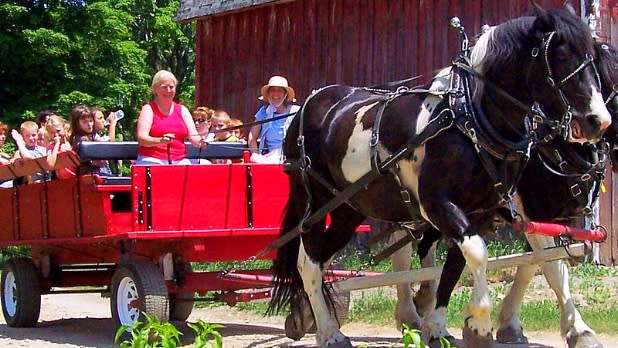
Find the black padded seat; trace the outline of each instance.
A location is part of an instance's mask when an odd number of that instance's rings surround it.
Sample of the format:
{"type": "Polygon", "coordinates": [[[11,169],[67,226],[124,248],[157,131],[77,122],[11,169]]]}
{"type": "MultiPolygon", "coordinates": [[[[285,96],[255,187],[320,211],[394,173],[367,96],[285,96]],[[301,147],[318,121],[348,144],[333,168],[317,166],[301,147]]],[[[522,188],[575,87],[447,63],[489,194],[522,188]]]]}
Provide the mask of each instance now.
{"type": "Polygon", "coordinates": [[[106,176],[102,176],[101,179],[102,180],[101,184],[104,185],[130,185],[131,183],[131,177],[120,177],[106,176]]]}
{"type": "MultiPolygon", "coordinates": [[[[127,142],[102,142],[84,141],[79,144],[78,154],[81,161],[84,162],[95,160],[135,160],[137,157],[137,142],[133,141],[127,142]]],[[[242,158],[244,150],[247,150],[247,145],[243,143],[229,142],[212,142],[205,148],[196,148],[189,143],[185,143],[187,151],[187,158],[191,159],[228,158],[242,158]]]]}

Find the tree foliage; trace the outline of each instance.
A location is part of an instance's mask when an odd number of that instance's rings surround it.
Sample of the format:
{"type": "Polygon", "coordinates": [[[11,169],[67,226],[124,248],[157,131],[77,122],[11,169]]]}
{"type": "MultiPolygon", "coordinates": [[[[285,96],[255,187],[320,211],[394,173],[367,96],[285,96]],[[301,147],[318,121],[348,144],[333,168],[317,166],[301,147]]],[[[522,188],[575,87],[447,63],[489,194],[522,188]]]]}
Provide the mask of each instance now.
{"type": "Polygon", "coordinates": [[[67,119],[71,107],[81,103],[98,107],[104,110],[112,110],[122,106],[127,116],[123,122],[128,131],[132,130],[142,104],[150,99],[150,83],[152,75],[161,68],[172,71],[179,80],[178,93],[183,103],[192,105],[194,90],[194,50],[195,32],[193,24],[181,25],[172,20],[179,5],[179,0],[5,0],[0,3],[0,57],[0,119],[14,126],[26,119],[32,119],[42,109],[55,109],[67,119]]]}

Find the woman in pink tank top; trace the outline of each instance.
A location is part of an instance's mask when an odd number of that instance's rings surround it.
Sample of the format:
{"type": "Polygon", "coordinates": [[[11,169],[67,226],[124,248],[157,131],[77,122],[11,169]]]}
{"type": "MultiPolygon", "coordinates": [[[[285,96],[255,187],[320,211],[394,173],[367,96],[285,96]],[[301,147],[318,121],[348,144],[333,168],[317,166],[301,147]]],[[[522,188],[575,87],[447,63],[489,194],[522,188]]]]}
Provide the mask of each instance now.
{"type": "Polygon", "coordinates": [[[189,160],[185,158],[186,152],[184,141],[188,139],[192,145],[197,147],[206,145],[205,139],[198,134],[190,112],[186,107],[174,101],[176,90],[177,80],[171,72],[164,70],[160,70],[153,77],[151,88],[154,97],[152,101],[142,107],[137,124],[138,153],[137,164],[190,164],[189,160]]]}

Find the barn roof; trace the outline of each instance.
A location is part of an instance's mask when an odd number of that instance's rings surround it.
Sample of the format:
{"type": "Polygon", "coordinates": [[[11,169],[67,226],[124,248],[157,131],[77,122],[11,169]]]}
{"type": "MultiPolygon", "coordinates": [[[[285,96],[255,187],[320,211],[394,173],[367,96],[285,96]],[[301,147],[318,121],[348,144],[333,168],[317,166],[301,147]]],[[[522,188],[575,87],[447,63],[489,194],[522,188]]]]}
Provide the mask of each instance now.
{"type": "Polygon", "coordinates": [[[217,15],[266,5],[287,2],[294,0],[181,0],[179,8],[176,13],[174,19],[179,22],[186,22],[194,20],[201,17],[217,15]]]}

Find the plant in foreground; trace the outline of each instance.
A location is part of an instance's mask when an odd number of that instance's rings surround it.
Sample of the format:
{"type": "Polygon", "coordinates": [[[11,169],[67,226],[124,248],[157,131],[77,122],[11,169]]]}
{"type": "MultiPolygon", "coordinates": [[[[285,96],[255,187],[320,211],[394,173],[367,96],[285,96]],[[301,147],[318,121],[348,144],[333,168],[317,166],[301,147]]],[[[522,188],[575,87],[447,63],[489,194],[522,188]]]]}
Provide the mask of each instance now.
{"type": "MultiPolygon", "coordinates": [[[[404,323],[403,325],[402,336],[401,342],[403,343],[405,348],[409,348],[412,345],[417,348],[423,348],[427,347],[423,341],[422,343],[421,336],[421,331],[417,329],[410,328],[409,326],[404,323]]],[[[452,346],[450,342],[444,337],[440,337],[440,348],[451,348],[452,346]]]]}
{"type": "Polygon", "coordinates": [[[193,347],[198,348],[210,347],[219,348],[223,346],[222,336],[217,330],[224,326],[220,324],[211,324],[207,323],[200,319],[195,323],[187,323],[188,326],[195,331],[196,335],[194,342],[193,347]],[[210,341],[214,338],[214,342],[210,341]]]}
{"type": "Polygon", "coordinates": [[[132,325],[126,324],[121,326],[117,331],[115,337],[115,342],[119,341],[124,333],[130,330],[131,336],[131,340],[125,340],[119,344],[120,348],[176,348],[180,342],[179,336],[182,334],[174,325],[168,322],[163,323],[157,318],[144,312],[142,312],[146,319],[146,324],[139,321],[134,322],[132,325]]]}

